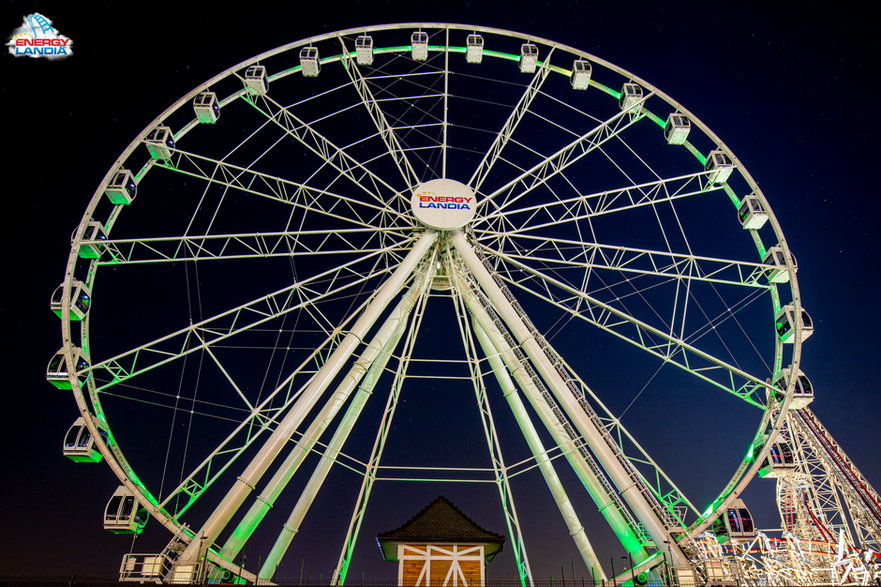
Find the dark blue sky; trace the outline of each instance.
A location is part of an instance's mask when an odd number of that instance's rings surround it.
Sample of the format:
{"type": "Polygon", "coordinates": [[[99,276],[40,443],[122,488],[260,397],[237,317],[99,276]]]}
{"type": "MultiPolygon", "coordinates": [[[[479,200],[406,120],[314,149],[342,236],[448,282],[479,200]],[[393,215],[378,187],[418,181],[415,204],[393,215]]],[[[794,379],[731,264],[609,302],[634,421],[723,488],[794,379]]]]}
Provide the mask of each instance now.
{"type": "MultiPolygon", "coordinates": [[[[119,153],[149,121],[192,87],[247,57],[306,36],[361,25],[400,21],[468,22],[529,33],[575,46],[620,66],[656,85],[701,118],[737,154],[766,194],[798,259],[802,301],[814,319],[817,333],[805,344],[803,366],[817,392],[812,408],[871,482],[880,485],[881,400],[876,377],[879,354],[879,197],[874,176],[879,161],[879,124],[874,105],[879,75],[874,42],[877,34],[864,14],[811,3],[770,9],[758,3],[700,4],[537,2],[525,9],[505,2],[411,2],[317,2],[305,13],[250,1],[225,8],[203,3],[158,10],[142,3],[134,13],[118,6],[16,1],[3,5],[0,32],[12,30],[26,13],[42,11],[76,44],[74,58],[53,63],[2,56],[0,63],[3,129],[12,157],[5,158],[7,221],[16,247],[7,247],[7,282],[1,297],[7,370],[7,465],[3,476],[4,526],[10,532],[0,553],[0,573],[114,574],[129,539],[105,534],[100,528],[100,513],[116,483],[105,466],[77,466],[60,455],[61,439],[77,412],[69,396],[50,387],[43,379],[45,363],[60,344],[57,319],[47,310],[48,298],[62,276],[69,238],[94,190],[119,153]]],[[[382,531],[404,522],[394,517],[382,531]]]]}

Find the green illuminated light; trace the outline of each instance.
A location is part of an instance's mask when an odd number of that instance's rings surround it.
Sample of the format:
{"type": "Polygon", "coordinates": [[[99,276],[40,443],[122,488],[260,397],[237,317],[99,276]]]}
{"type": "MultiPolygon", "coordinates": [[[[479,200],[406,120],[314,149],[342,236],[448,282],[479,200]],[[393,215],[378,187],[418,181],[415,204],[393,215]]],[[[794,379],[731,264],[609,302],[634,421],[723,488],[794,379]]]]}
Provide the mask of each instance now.
{"type": "Polygon", "coordinates": [[[702,518],[706,518],[712,514],[716,509],[722,501],[722,496],[713,501],[702,514],[702,518]]]}
{"type": "Polygon", "coordinates": [[[338,583],[340,586],[344,585],[345,580],[351,559],[348,555],[341,563],[339,575],[338,579],[338,583]]]}
{"type": "Polygon", "coordinates": [[[397,46],[382,48],[375,48],[373,51],[374,54],[390,53],[399,52],[407,52],[412,50],[412,45],[405,45],[403,46],[397,46]]]}
{"type": "Polygon", "coordinates": [[[666,125],[666,121],[662,119],[653,113],[646,110],[645,112],[645,116],[655,123],[658,126],[662,129],[664,129],[666,125]]]}
{"type": "Polygon", "coordinates": [[[512,61],[519,61],[520,57],[521,56],[508,53],[501,52],[488,49],[484,49],[483,54],[488,56],[500,58],[512,61]]]}
{"type": "Polygon", "coordinates": [[[442,52],[446,51],[452,53],[465,53],[467,48],[458,46],[449,46],[449,47],[441,45],[429,45],[428,48],[429,51],[442,52]]]}

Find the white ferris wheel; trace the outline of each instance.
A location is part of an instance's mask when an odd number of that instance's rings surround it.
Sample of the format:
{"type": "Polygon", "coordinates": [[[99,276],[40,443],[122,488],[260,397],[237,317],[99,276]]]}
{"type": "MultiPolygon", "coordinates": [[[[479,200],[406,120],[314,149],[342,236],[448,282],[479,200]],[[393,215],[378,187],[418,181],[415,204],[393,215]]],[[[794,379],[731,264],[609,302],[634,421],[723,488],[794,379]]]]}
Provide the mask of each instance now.
{"type": "Polygon", "coordinates": [[[48,380],[72,391],[81,414],[65,440],[65,453],[77,460],[106,462],[121,482],[105,513],[105,528],[138,534],[146,522],[166,528],[171,542],[160,554],[125,556],[122,577],[171,581],[228,575],[270,580],[325,495],[337,496],[344,523],[323,532],[336,542],[332,583],[342,583],[369,532],[371,505],[425,484],[450,483],[492,489],[521,582],[533,581],[529,522],[553,514],[592,578],[611,579],[594,537],[610,533],[629,557],[623,577],[672,573],[686,583],[695,565],[695,543],[709,528],[732,536],[753,523],[738,496],[767,459],[787,411],[809,401],[810,389],[799,368],[800,347],[812,327],[800,304],[795,263],[767,200],[736,156],[693,114],[648,82],[593,55],[542,38],[474,25],[411,23],[349,29],[290,43],[234,66],[183,96],[137,136],[109,170],[75,231],[64,280],[51,301],[62,322],[63,347],[48,365],[48,380]],[[521,478],[546,486],[548,509],[534,513],[530,500],[517,501],[521,478]],[[452,416],[433,411],[439,403],[460,406],[452,416]],[[583,523],[585,516],[601,519],[601,529],[583,523]],[[261,553],[241,561],[248,544],[261,553]]]}

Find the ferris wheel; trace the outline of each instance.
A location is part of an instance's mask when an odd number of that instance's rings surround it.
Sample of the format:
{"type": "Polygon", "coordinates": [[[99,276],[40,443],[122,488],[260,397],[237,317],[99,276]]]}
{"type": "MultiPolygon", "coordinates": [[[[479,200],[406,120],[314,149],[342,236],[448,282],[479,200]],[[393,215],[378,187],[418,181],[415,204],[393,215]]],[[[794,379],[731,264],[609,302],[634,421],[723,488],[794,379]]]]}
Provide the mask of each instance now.
{"type": "Polygon", "coordinates": [[[416,486],[448,483],[492,489],[517,573],[524,585],[533,581],[529,523],[554,511],[567,541],[596,580],[609,578],[594,537],[608,532],[629,557],[625,575],[674,572],[687,578],[696,561],[692,542],[713,526],[718,534],[734,534],[752,523],[739,495],[766,460],[788,409],[809,402],[799,362],[801,344],[813,327],[799,300],[795,262],[767,200],[737,157],[692,113],[646,81],[602,59],[559,43],[504,30],[469,25],[408,23],[343,30],[291,43],[236,65],[183,96],[137,136],[109,170],[74,233],[65,275],[51,302],[61,319],[63,346],[49,364],[47,379],[74,394],[80,414],[65,438],[65,454],[78,461],[105,462],[121,481],[104,514],[107,530],[138,534],[146,522],[167,529],[162,552],[125,555],[121,577],[175,581],[231,575],[271,580],[328,493],[343,516],[339,528],[320,528],[319,534],[336,542],[331,582],[343,584],[361,544],[402,520],[371,520],[374,502],[399,499],[416,486]],[[517,498],[522,478],[546,487],[549,511],[517,498]],[[261,554],[241,560],[246,546],[261,554]],[[583,524],[592,515],[603,528],[583,524]]]}

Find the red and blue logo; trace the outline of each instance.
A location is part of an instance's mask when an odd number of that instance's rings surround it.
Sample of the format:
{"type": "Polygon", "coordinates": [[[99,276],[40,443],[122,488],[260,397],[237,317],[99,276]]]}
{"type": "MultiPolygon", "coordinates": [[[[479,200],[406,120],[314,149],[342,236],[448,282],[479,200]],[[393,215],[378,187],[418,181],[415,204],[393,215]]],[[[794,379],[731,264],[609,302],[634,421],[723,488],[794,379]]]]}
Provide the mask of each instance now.
{"type": "Polygon", "coordinates": [[[44,58],[54,60],[67,58],[73,54],[73,43],[70,38],[59,33],[52,25],[52,21],[38,13],[33,13],[24,17],[22,25],[15,29],[7,43],[9,53],[17,57],[25,57],[44,58]]]}

